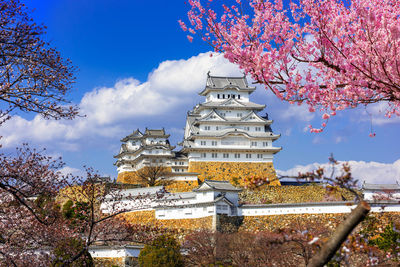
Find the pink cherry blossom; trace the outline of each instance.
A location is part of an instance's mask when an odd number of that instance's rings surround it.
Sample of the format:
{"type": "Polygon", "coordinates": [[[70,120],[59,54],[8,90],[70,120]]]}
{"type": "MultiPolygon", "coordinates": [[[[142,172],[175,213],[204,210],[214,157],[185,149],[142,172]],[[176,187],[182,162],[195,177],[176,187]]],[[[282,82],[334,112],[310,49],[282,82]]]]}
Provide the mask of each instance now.
{"type": "MultiPolygon", "coordinates": [[[[208,1],[203,6],[201,0],[189,0],[191,8],[188,12],[188,21],[196,31],[207,43],[211,44],[216,52],[222,52],[227,59],[236,64],[257,83],[262,84],[282,100],[308,105],[311,112],[318,110],[325,114],[323,118],[336,115],[337,111],[384,101],[388,103],[387,116],[400,115],[400,1],[388,0],[353,0],[349,3],[337,0],[301,0],[288,6],[279,1],[256,0],[240,1],[232,6],[223,5],[221,9],[213,6],[218,2],[208,1]],[[252,12],[242,13],[246,9],[252,12]]],[[[313,132],[320,132],[320,128],[313,132]]]]}

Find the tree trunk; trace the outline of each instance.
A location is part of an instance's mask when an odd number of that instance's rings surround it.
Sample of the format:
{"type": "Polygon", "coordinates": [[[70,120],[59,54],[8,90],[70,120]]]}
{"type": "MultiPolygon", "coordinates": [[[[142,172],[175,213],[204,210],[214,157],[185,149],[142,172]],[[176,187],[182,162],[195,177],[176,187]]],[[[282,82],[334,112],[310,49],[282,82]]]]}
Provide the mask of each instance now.
{"type": "Polygon", "coordinates": [[[370,210],[370,207],[368,203],[362,200],[357,206],[350,214],[343,223],[339,225],[337,229],[328,241],[322,246],[321,250],[314,255],[308,263],[307,267],[321,267],[328,263],[329,261],[340,247],[347,237],[360,222],[363,221],[366,216],[370,210]]]}

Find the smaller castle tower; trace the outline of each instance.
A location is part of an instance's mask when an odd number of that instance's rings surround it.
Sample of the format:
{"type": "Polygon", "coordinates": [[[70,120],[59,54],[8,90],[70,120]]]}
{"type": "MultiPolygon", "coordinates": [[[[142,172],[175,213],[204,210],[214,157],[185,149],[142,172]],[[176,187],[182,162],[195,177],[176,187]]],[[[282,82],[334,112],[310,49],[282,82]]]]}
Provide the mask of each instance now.
{"type": "Polygon", "coordinates": [[[169,135],[165,133],[165,129],[156,129],[152,130],[146,128],[145,132],[141,133],[139,129],[135,131],[121,140],[122,144],[118,155],[114,156],[117,160],[115,163],[116,167],[117,165],[118,175],[117,181],[123,183],[128,183],[135,184],[140,183],[135,179],[134,172],[146,166],[156,165],[171,166],[171,162],[174,157],[174,153],[171,151],[176,147],[171,146],[168,139],[169,135]]]}

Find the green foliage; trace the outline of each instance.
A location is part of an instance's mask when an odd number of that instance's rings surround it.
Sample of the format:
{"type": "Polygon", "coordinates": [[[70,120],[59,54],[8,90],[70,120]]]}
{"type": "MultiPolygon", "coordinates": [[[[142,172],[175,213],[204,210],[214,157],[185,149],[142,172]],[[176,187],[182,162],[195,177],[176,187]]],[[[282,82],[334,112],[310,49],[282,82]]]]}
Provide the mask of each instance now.
{"type": "Polygon", "coordinates": [[[370,240],[370,244],[377,246],[378,248],[383,250],[386,252],[391,252],[393,256],[398,254],[396,253],[400,253],[400,231],[395,229],[393,222],[386,226],[384,230],[384,232],[380,234],[380,236],[374,239],[370,240]]]}
{"type": "Polygon", "coordinates": [[[63,206],[62,210],[62,214],[64,218],[74,220],[83,220],[87,219],[87,217],[86,212],[87,212],[89,208],[89,204],[85,202],[74,202],[70,200],[68,200],[63,206]]]}
{"type": "Polygon", "coordinates": [[[163,235],[155,239],[150,245],[146,245],[140,252],[138,260],[141,267],[179,267],[184,266],[183,262],[183,258],[180,252],[180,246],[178,242],[172,237],[163,235]]]}
{"type": "Polygon", "coordinates": [[[74,215],[73,205],[73,201],[72,200],[68,200],[63,206],[62,213],[64,218],[69,219],[71,219],[74,215]]]}
{"type": "MultiPolygon", "coordinates": [[[[52,263],[51,267],[56,267],[63,266],[63,262],[70,260],[73,256],[78,254],[84,247],[84,242],[81,240],[73,238],[69,238],[64,240],[60,240],[53,252],[55,257],[52,263]]],[[[89,252],[86,250],[81,257],[67,266],[74,267],[83,266],[90,267],[94,266],[93,260],[89,252]]]]}

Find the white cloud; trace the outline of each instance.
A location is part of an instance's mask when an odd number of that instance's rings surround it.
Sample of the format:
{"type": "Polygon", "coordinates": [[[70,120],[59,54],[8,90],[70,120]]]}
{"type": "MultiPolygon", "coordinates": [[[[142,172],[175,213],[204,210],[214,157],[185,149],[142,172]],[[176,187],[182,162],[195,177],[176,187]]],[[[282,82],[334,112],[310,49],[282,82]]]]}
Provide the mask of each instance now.
{"type": "MultiPolygon", "coordinates": [[[[400,159],[392,163],[386,163],[358,161],[350,161],[348,162],[351,168],[351,172],[354,178],[358,180],[360,185],[363,181],[370,183],[385,184],[400,182],[400,159]]],[[[284,176],[296,176],[299,172],[302,173],[309,172],[315,170],[320,167],[324,168],[327,174],[330,174],[332,170],[331,164],[327,163],[313,163],[306,165],[298,165],[290,169],[285,171],[277,170],[277,174],[284,176]]],[[[340,166],[335,171],[340,173],[340,166]]],[[[342,162],[338,162],[341,164],[342,162]]]]}
{"type": "Polygon", "coordinates": [[[336,136],[335,139],[335,143],[337,144],[345,141],[346,139],[346,137],[342,136],[336,136]]]}
{"type": "Polygon", "coordinates": [[[312,141],[313,144],[319,144],[323,143],[324,139],[320,136],[322,135],[318,135],[314,137],[312,141]]]}
{"type": "Polygon", "coordinates": [[[294,120],[298,121],[309,122],[315,117],[315,113],[309,112],[308,107],[304,105],[299,106],[294,104],[289,106],[288,107],[288,108],[284,110],[280,113],[280,119],[287,120],[294,120]]]}
{"type": "Polygon", "coordinates": [[[389,124],[400,123],[400,116],[393,115],[390,119],[386,115],[386,114],[389,109],[389,106],[387,102],[378,102],[380,103],[376,103],[369,105],[365,108],[359,110],[359,120],[362,121],[371,121],[373,126],[374,125],[384,125],[389,124]]]}
{"type": "Polygon", "coordinates": [[[62,168],[58,171],[62,175],[66,176],[70,174],[77,177],[84,177],[86,176],[86,172],[83,170],[67,166],[66,166],[62,168]]]}
{"type": "Polygon", "coordinates": [[[205,86],[205,79],[207,72],[211,71],[212,75],[241,75],[239,69],[220,55],[215,54],[211,57],[210,52],[197,55],[185,60],[168,60],[161,63],[149,76],[148,81],[141,83],[133,78],[127,78],[116,82],[114,86],[97,88],[85,94],[78,105],[85,116],[70,121],[60,120],[45,120],[37,115],[31,120],[19,116],[15,116],[0,127],[1,144],[5,147],[10,147],[18,145],[24,142],[44,143],[56,141],[66,150],[75,150],[79,148],[74,142],[82,138],[106,137],[111,138],[119,138],[123,133],[131,130],[132,124],[125,123],[130,119],[159,115],[186,103],[205,86]]]}

